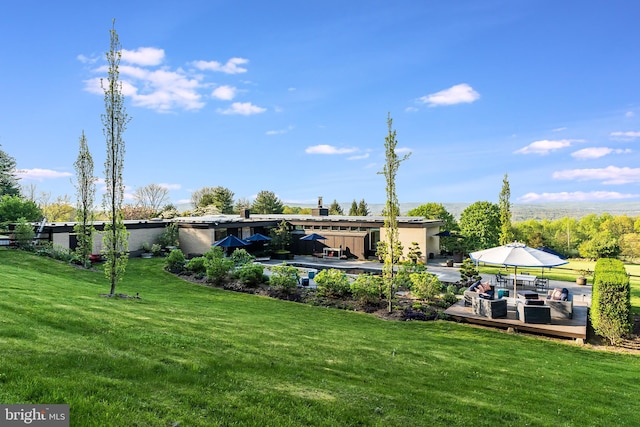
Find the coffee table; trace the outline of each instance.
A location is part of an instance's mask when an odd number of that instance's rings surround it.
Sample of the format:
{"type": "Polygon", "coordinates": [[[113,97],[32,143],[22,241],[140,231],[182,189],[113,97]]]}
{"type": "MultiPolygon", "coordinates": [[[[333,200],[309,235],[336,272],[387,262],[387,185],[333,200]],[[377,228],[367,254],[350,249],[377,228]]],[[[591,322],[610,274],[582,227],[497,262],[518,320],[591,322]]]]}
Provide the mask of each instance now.
{"type": "Polygon", "coordinates": [[[537,292],[533,291],[525,290],[520,290],[522,291],[517,291],[518,298],[523,299],[538,299],[539,297],[537,292]]]}

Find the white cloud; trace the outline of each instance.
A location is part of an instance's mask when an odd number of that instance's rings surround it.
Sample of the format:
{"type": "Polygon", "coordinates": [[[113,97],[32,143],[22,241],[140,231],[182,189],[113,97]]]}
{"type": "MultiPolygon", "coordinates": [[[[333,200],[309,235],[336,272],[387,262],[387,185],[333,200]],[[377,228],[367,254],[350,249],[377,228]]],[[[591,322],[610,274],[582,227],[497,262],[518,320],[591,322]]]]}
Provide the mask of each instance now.
{"type": "Polygon", "coordinates": [[[346,159],[350,160],[359,160],[366,159],[370,157],[370,153],[363,153],[365,154],[351,156],[346,159]]]}
{"type": "Polygon", "coordinates": [[[552,132],[559,132],[563,131],[567,129],[567,127],[560,127],[558,128],[552,129],[552,132]]]}
{"type": "Polygon", "coordinates": [[[276,135],[285,134],[293,130],[293,126],[289,126],[285,129],[277,130],[270,130],[265,132],[266,135],[276,135]]]}
{"type": "Polygon", "coordinates": [[[217,99],[229,101],[233,99],[236,96],[237,90],[234,86],[223,85],[218,87],[212,92],[212,96],[217,99]]]}
{"type": "Polygon", "coordinates": [[[265,112],[266,108],[259,107],[249,102],[242,103],[236,102],[232,103],[231,107],[226,109],[219,109],[217,110],[220,114],[231,115],[237,114],[242,115],[247,115],[259,114],[265,112]]]}
{"type": "Polygon", "coordinates": [[[617,154],[624,154],[629,153],[633,150],[627,149],[615,149],[607,147],[594,147],[582,149],[572,153],[571,156],[578,159],[593,159],[603,157],[607,155],[612,153],[617,154]]]}
{"type": "Polygon", "coordinates": [[[238,65],[248,64],[249,60],[242,58],[235,57],[230,59],[224,64],[217,61],[202,61],[202,60],[193,62],[193,65],[198,69],[205,71],[215,71],[222,72],[228,74],[235,74],[244,73],[248,70],[238,65]]]}
{"type": "Polygon", "coordinates": [[[419,111],[419,109],[415,107],[411,106],[405,109],[406,112],[415,112],[419,111]]]}
{"type": "Polygon", "coordinates": [[[100,58],[96,56],[90,57],[88,57],[82,54],[78,54],[80,55],[77,55],[76,59],[82,63],[87,64],[93,64],[99,60],[100,58]]]}
{"type": "Polygon", "coordinates": [[[625,113],[625,117],[630,118],[635,116],[635,113],[631,111],[629,111],[625,113]]]}
{"type": "Polygon", "coordinates": [[[132,64],[143,66],[157,66],[163,62],[165,55],[164,50],[150,47],[140,47],[140,48],[133,50],[122,49],[122,61],[132,64]]]}
{"type": "Polygon", "coordinates": [[[396,148],[395,151],[396,154],[409,153],[411,153],[411,149],[407,147],[399,147],[401,148],[396,148]]]}
{"type": "Polygon", "coordinates": [[[52,179],[70,177],[74,175],[69,172],[61,172],[48,169],[34,168],[32,169],[22,169],[16,170],[16,174],[19,178],[27,180],[32,180],[43,181],[47,179],[52,179]]]}
{"type": "Polygon", "coordinates": [[[552,176],[554,179],[565,180],[575,180],[579,181],[596,180],[602,181],[603,184],[617,184],[640,183],[640,168],[634,168],[609,166],[605,168],[575,169],[554,172],[552,176]]]}
{"type": "Polygon", "coordinates": [[[358,151],[357,148],[340,148],[333,146],[325,144],[321,144],[319,145],[311,146],[306,148],[305,151],[308,154],[325,154],[329,155],[342,154],[348,154],[353,153],[358,151]]]}
{"type": "Polygon", "coordinates": [[[619,131],[617,132],[613,132],[609,135],[614,139],[627,140],[633,140],[640,137],[640,132],[635,131],[631,131],[623,132],[619,131]]]}
{"type": "Polygon", "coordinates": [[[577,140],[564,139],[560,140],[545,140],[535,141],[528,145],[514,152],[516,154],[535,154],[544,155],[548,154],[553,151],[563,148],[571,146],[575,142],[583,142],[583,140],[577,140]]]}
{"type": "Polygon", "coordinates": [[[597,191],[589,192],[584,192],[578,191],[576,192],[541,193],[528,193],[518,199],[521,203],[552,202],[592,201],[603,200],[611,200],[637,198],[640,197],[640,194],[627,194],[616,192],[597,191]]]}
{"type": "Polygon", "coordinates": [[[177,190],[181,189],[181,185],[180,184],[176,184],[160,183],[159,186],[168,190],[177,190]]]}
{"type": "Polygon", "coordinates": [[[419,101],[433,107],[444,105],[453,105],[463,103],[472,103],[480,98],[480,94],[467,84],[461,84],[455,85],[450,88],[431,94],[419,98],[419,101]]]}

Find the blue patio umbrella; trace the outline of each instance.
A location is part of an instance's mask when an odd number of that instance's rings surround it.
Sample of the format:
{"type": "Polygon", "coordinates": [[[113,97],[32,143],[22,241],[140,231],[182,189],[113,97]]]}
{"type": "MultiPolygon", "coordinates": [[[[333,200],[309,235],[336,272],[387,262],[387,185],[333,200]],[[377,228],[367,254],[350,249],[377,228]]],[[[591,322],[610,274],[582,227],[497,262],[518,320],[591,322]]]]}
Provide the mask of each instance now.
{"type": "Polygon", "coordinates": [[[268,241],[272,240],[270,237],[263,235],[259,233],[256,233],[245,239],[244,240],[248,242],[257,242],[268,241]]]}
{"type": "Polygon", "coordinates": [[[225,248],[240,247],[246,246],[250,244],[246,242],[233,235],[230,235],[220,240],[213,243],[212,246],[217,246],[225,248]]]}
{"type": "Polygon", "coordinates": [[[316,233],[312,233],[310,234],[303,236],[305,237],[300,238],[300,240],[307,241],[326,240],[327,238],[323,236],[316,233]]]}

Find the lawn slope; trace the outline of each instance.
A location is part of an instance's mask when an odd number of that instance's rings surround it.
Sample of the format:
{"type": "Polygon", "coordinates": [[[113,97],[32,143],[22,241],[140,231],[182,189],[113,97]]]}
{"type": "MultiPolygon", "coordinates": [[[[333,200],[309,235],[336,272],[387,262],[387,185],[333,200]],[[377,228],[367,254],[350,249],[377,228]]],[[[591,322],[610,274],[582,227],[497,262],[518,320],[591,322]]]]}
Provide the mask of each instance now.
{"type": "Polygon", "coordinates": [[[188,283],[162,272],[162,260],[132,259],[117,292],[141,296],[141,300],[99,297],[110,289],[102,272],[90,272],[44,258],[9,250],[0,250],[0,403],[66,403],[71,405],[71,424],[83,426],[168,426],[257,425],[262,426],[335,425],[475,425],[484,426],[507,425],[639,425],[640,357],[589,350],[573,344],[504,333],[445,322],[387,322],[362,314],[309,306],[219,290],[188,283]]]}

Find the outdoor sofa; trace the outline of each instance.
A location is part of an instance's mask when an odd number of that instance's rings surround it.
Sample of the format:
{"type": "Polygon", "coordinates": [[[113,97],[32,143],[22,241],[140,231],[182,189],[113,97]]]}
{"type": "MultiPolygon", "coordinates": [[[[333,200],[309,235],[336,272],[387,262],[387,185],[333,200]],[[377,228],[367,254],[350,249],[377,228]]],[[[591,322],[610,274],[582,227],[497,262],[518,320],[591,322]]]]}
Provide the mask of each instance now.
{"type": "Polygon", "coordinates": [[[518,299],[516,302],[516,318],[526,323],[541,324],[547,324],[551,323],[551,311],[550,307],[546,305],[544,300],[532,299],[518,299]]]}
{"type": "Polygon", "coordinates": [[[552,318],[571,319],[573,318],[573,302],[570,297],[568,289],[564,288],[563,289],[557,288],[553,290],[548,290],[545,304],[550,307],[551,316],[552,318]]]}
{"type": "Polygon", "coordinates": [[[482,283],[478,280],[464,292],[464,296],[465,306],[471,305],[473,313],[477,315],[489,318],[507,317],[507,303],[506,299],[494,299],[495,293],[494,287],[488,283],[482,283]]]}

